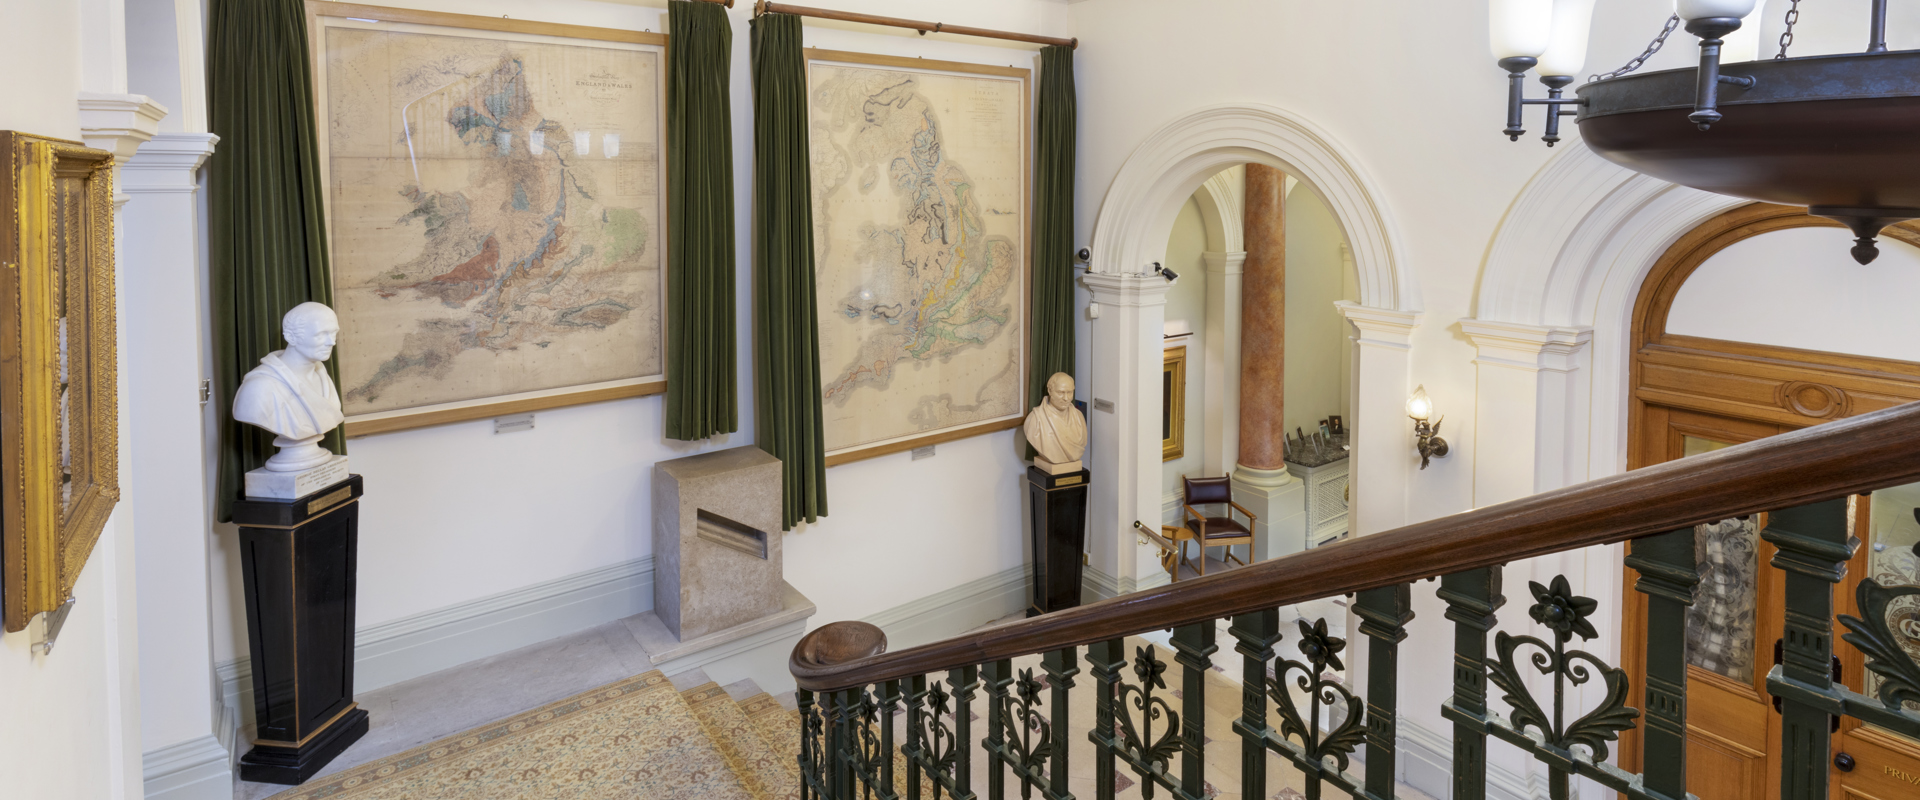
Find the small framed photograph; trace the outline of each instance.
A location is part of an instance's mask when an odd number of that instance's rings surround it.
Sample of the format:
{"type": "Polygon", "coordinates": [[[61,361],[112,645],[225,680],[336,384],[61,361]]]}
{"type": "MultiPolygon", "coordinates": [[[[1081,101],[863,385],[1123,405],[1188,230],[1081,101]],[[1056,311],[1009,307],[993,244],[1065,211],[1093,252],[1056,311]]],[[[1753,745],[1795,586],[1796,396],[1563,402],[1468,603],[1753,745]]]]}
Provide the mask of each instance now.
{"type": "Polygon", "coordinates": [[[1343,422],[1342,417],[1338,415],[1331,415],[1327,420],[1327,424],[1332,434],[1337,435],[1344,435],[1346,432],[1343,422]]]}

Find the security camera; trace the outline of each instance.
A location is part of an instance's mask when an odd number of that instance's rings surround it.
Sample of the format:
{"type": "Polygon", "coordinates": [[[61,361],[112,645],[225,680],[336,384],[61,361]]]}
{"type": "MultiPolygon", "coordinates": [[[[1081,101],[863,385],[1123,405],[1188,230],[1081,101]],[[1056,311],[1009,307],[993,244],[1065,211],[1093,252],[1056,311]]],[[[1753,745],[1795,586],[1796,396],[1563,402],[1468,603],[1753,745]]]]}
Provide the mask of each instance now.
{"type": "Polygon", "coordinates": [[[1173,269],[1164,268],[1159,262],[1153,262],[1151,266],[1152,273],[1160,275],[1170,283],[1176,282],[1179,276],[1173,269]]]}
{"type": "Polygon", "coordinates": [[[1077,259],[1084,264],[1091,261],[1091,252],[1089,248],[1083,247],[1078,250],[1076,254],[1077,259]]]}

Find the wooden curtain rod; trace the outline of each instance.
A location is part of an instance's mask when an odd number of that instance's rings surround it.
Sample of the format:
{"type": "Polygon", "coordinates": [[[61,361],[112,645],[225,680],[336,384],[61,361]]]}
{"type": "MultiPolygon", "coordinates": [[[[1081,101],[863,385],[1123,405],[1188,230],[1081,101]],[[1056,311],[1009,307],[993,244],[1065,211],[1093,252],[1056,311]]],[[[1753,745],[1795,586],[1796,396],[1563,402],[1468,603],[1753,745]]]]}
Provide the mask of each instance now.
{"type": "MultiPolygon", "coordinates": [[[[767,13],[781,13],[799,16],[913,29],[922,33],[949,33],[1065,47],[1077,49],[1077,38],[1062,38],[912,20],[860,13],[815,8],[757,0],[754,12],[756,16],[767,13]]],[[[720,2],[720,0],[705,0],[709,2],[720,2]]]]}

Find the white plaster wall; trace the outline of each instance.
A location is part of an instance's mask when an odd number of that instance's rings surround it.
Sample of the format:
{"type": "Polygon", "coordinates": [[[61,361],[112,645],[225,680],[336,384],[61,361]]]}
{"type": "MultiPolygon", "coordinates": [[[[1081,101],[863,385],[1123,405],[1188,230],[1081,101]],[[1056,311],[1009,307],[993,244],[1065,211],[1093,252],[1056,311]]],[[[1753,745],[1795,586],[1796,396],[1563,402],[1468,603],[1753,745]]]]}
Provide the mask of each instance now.
{"type": "MultiPolygon", "coordinates": [[[[140,765],[136,679],[136,636],[130,601],[133,590],[132,523],[123,512],[112,515],[73,591],[77,602],[51,655],[33,654],[29,632],[0,635],[0,777],[0,795],[25,798],[119,798],[137,794],[140,765]]],[[[74,140],[80,139],[77,97],[82,90],[113,91],[111,58],[83,43],[83,31],[106,32],[117,10],[82,3],[52,3],[39,0],[0,0],[0,52],[7,52],[15,79],[0,83],[0,128],[74,140]]],[[[123,469],[123,490],[130,483],[123,469]]]]}
{"type": "MultiPolygon", "coordinates": [[[[1180,277],[1167,294],[1165,327],[1169,332],[1185,330],[1194,334],[1182,343],[1187,349],[1185,397],[1185,447],[1182,457],[1163,462],[1163,495],[1178,495],[1183,477],[1205,477],[1206,358],[1205,353],[1207,276],[1201,254],[1206,250],[1206,230],[1198,203],[1190,199],[1178,212],[1168,244],[1165,265],[1175,270],[1180,277]]],[[[1166,520],[1170,523],[1180,516],[1176,505],[1166,520]]]]}
{"type": "Polygon", "coordinates": [[[1668,333],[1920,362],[1920,316],[1913,313],[1912,300],[1920,295],[1920,249],[1886,236],[1880,239],[1881,256],[1869,265],[1857,265],[1848,253],[1854,236],[1842,228],[1808,227],[1773,231],[1735,243],[1708,258],[1688,279],[1676,296],[1668,320],[1668,333]]]}
{"type": "Polygon", "coordinates": [[[1284,379],[1285,383],[1284,428],[1290,432],[1297,428],[1312,433],[1328,415],[1341,415],[1351,422],[1346,388],[1347,336],[1346,324],[1334,305],[1337,301],[1358,299],[1357,286],[1350,287],[1342,254],[1345,239],[1338,222],[1323,200],[1303,183],[1294,183],[1286,198],[1285,215],[1287,257],[1284,379]]]}
{"type": "MultiPolygon", "coordinates": [[[[732,87],[735,171],[740,432],[697,445],[663,440],[660,396],[538,412],[534,431],[495,436],[489,420],[360,438],[348,444],[354,470],[366,477],[359,570],[358,626],[366,626],[630,560],[650,554],[650,478],[653,463],[710,449],[754,444],[751,303],[752,104],[748,21],[751,3],[742,2],[729,12],[734,23],[732,87]]],[[[938,446],[936,457],[913,462],[906,452],[828,470],[830,517],[790,532],[784,546],[787,579],[819,605],[813,624],[858,618],[1022,564],[1024,529],[1016,433],[1009,431],[938,446]]],[[[814,47],[1035,68],[1036,52],[1031,46],[1000,46],[985,40],[808,20],[805,43],[814,47]]],[[[391,0],[391,6],[653,31],[665,30],[665,4],[583,0],[391,0]]],[[[1046,0],[981,0],[960,6],[935,0],[836,0],[833,8],[1072,36],[1066,4],[1046,0]]],[[[244,654],[245,632],[236,543],[230,526],[218,526],[221,549],[215,568],[216,659],[222,663],[244,654]]]]}

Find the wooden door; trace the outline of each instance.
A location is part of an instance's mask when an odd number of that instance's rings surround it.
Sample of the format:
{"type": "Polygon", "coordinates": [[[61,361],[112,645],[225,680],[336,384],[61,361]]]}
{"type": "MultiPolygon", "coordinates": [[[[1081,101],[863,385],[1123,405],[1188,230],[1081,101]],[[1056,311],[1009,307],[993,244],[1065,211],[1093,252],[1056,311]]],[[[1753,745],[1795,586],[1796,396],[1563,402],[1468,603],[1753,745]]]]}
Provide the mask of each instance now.
{"type": "MultiPolygon", "coordinates": [[[[1871,577],[1883,585],[1920,585],[1920,552],[1915,549],[1920,540],[1920,483],[1876,491],[1869,497],[1855,499],[1854,534],[1861,542],[1835,600],[1838,613],[1859,616],[1854,591],[1860,580],[1871,577]]],[[[1834,744],[1833,782],[1829,796],[1834,800],[1891,800],[1920,797],[1920,741],[1849,718],[1843,720],[1834,744]]],[[[1872,696],[1878,690],[1878,677],[1865,672],[1862,653],[1839,641],[1836,630],[1836,650],[1842,665],[1843,681],[1851,690],[1872,696]]],[[[1920,606],[1910,602],[1893,606],[1894,631],[1909,656],[1920,661],[1920,606]]]]}
{"type": "MultiPolygon", "coordinates": [[[[1775,549],[1758,536],[1766,522],[1763,514],[1695,527],[1695,537],[1700,577],[1695,602],[1687,616],[1688,663],[1688,787],[1701,800],[1742,800],[1778,797],[1779,721],[1764,683],[1772,662],[1773,643],[1781,637],[1784,574],[1767,566],[1775,549]]],[[[1643,413],[1641,452],[1649,465],[1694,456],[1790,430],[1790,426],[1651,405],[1643,413]]],[[[1631,591],[1628,602],[1632,619],[1644,619],[1647,596],[1631,591]]],[[[1644,664],[1644,652],[1628,652],[1629,663],[1644,664]]]]}

